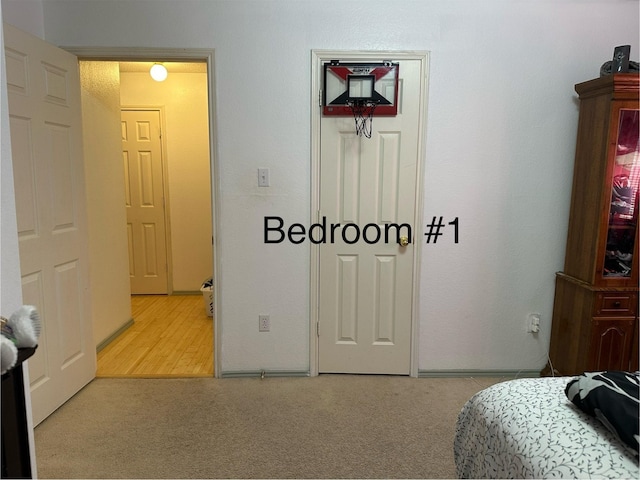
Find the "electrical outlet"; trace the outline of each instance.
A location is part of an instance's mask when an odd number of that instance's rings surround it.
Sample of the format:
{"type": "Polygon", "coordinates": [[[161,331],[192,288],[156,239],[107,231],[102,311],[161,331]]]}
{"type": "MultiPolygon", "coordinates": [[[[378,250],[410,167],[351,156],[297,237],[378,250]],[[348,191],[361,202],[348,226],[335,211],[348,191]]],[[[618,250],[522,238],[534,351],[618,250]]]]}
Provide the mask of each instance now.
{"type": "Polygon", "coordinates": [[[534,313],[532,313],[528,315],[527,324],[527,332],[530,333],[538,333],[540,329],[540,314],[534,313]]]}
{"type": "Polygon", "coordinates": [[[268,315],[259,315],[259,331],[262,332],[269,332],[270,330],[270,316],[268,315]]]}

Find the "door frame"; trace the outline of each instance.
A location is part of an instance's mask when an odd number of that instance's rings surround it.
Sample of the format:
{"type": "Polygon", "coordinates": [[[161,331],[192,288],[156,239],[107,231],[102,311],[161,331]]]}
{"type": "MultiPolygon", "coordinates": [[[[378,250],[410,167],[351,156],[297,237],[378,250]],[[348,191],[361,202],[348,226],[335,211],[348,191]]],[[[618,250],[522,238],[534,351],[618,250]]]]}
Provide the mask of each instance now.
{"type": "MultiPolygon", "coordinates": [[[[357,62],[416,60],[421,63],[421,78],[420,95],[423,100],[420,104],[418,138],[418,152],[419,156],[416,169],[416,189],[414,223],[416,233],[423,218],[423,175],[426,152],[424,140],[426,136],[426,118],[428,94],[429,51],[360,51],[338,50],[313,50],[311,52],[311,94],[310,98],[311,124],[311,199],[310,224],[317,223],[319,219],[320,199],[321,111],[323,79],[323,63],[335,59],[357,62]]],[[[316,377],[319,373],[319,349],[318,340],[320,269],[320,246],[311,242],[310,247],[310,283],[309,300],[310,304],[309,327],[309,374],[316,377]]],[[[422,245],[420,241],[415,241],[413,264],[410,364],[410,377],[418,377],[418,319],[420,272],[422,245]]]]}
{"type": "Polygon", "coordinates": [[[162,154],[161,156],[162,184],[164,200],[163,211],[165,226],[165,230],[164,234],[166,249],[165,260],[167,263],[166,271],[167,275],[167,295],[173,294],[173,271],[171,241],[170,207],[168,162],[166,156],[167,149],[166,142],[166,136],[165,111],[164,106],[147,105],[143,106],[131,105],[120,105],[120,111],[141,111],[150,112],[148,111],[158,112],[161,132],[161,136],[160,141],[162,154]]]}
{"type": "Polygon", "coordinates": [[[168,61],[186,62],[193,61],[204,61],[207,66],[207,83],[209,126],[209,146],[211,170],[210,174],[212,211],[212,218],[213,278],[215,279],[213,287],[215,299],[213,317],[214,339],[214,377],[219,378],[221,374],[222,333],[221,328],[221,281],[218,268],[223,257],[219,240],[219,221],[221,217],[219,195],[221,187],[218,162],[217,141],[217,132],[215,66],[215,50],[194,48],[185,49],[177,48],[114,47],[93,47],[59,46],[63,49],[75,55],[80,60],[109,61],[151,61],[155,62],[168,61]]]}

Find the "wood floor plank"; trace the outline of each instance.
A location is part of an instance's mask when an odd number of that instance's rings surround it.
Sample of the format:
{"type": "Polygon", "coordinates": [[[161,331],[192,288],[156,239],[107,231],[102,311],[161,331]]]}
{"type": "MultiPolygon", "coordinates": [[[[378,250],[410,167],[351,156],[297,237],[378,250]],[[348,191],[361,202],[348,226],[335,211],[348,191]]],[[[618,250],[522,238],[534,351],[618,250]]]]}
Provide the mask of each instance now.
{"type": "Polygon", "coordinates": [[[132,312],[134,324],[106,347],[98,355],[97,377],[168,377],[213,376],[213,321],[205,313],[202,297],[197,295],[134,295],[132,299],[132,312]]]}

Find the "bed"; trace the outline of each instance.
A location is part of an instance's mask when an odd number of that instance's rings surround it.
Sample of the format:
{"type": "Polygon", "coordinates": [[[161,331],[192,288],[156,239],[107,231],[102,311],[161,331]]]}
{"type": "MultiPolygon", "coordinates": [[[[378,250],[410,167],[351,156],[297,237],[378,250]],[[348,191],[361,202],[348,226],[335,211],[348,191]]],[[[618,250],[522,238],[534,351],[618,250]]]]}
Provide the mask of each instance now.
{"type": "MultiPolygon", "coordinates": [[[[581,405],[573,404],[565,391],[570,382],[577,393],[579,377],[513,379],[488,387],[475,395],[464,405],[457,419],[454,442],[454,459],[458,478],[640,478],[637,453],[638,401],[630,411],[635,419],[624,418],[622,423],[636,429],[630,441],[635,442],[636,450],[620,439],[603,418],[599,419],[582,410],[580,397],[586,395],[584,388],[573,400],[581,405]]],[[[615,405],[607,399],[604,403],[610,407],[615,405]]],[[[637,384],[634,395],[637,399],[637,384]]]]}

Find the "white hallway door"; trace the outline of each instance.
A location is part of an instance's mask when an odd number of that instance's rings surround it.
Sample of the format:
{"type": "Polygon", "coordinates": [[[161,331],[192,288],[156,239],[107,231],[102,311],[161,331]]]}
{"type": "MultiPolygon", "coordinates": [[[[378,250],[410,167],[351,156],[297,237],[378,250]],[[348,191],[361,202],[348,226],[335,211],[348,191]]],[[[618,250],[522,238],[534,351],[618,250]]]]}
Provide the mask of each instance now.
{"type": "Polygon", "coordinates": [[[122,137],[128,236],[131,294],[168,294],[168,281],[163,170],[161,139],[160,114],[159,110],[135,110],[123,109],[121,113],[122,123],[122,137]]]}
{"type": "MultiPolygon", "coordinates": [[[[322,117],[320,147],[320,219],[325,216],[327,224],[341,224],[336,230],[334,240],[320,246],[318,373],[410,374],[411,360],[414,259],[414,243],[417,225],[413,225],[416,205],[416,176],[419,160],[419,141],[422,69],[420,60],[401,60],[399,68],[399,105],[397,117],[373,117],[373,134],[371,139],[355,135],[353,117],[322,117]],[[409,236],[407,227],[400,228],[401,234],[408,236],[411,243],[403,247],[397,243],[396,228],[389,228],[389,242],[385,243],[385,225],[409,224],[413,230],[409,236]],[[347,224],[356,224],[360,230],[360,240],[352,244],[343,241],[342,232],[347,224]],[[362,238],[365,227],[372,224],[366,231],[370,244],[362,238]],[[376,225],[381,233],[380,241],[373,242],[376,236],[376,225]]],[[[352,227],[347,227],[344,233],[349,242],[353,242],[357,231],[352,227]]]]}
{"type": "Polygon", "coordinates": [[[37,352],[28,362],[34,425],[39,423],[94,378],[96,369],[96,353],[93,341],[89,291],[88,239],[86,215],[85,184],[83,166],[80,93],[77,57],[5,23],[4,28],[10,123],[23,297],[23,302],[37,307],[43,323],[37,352]]]}

